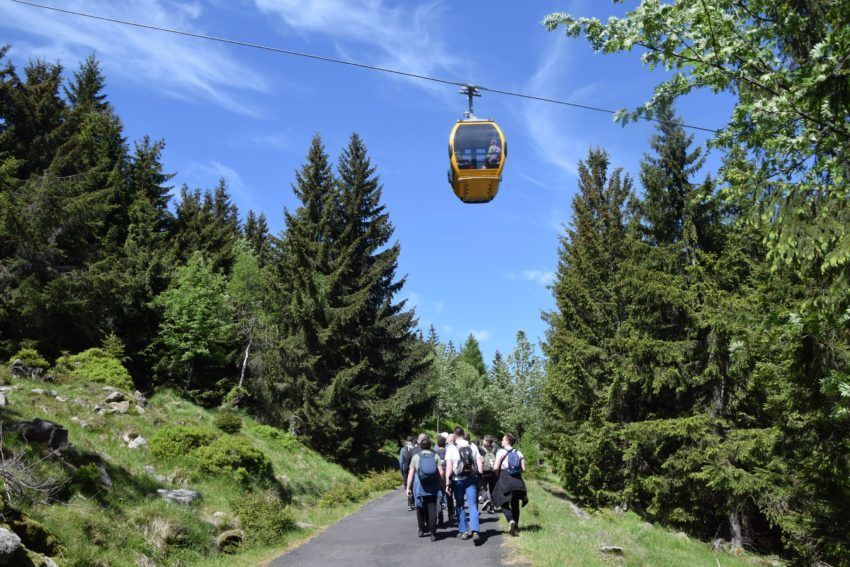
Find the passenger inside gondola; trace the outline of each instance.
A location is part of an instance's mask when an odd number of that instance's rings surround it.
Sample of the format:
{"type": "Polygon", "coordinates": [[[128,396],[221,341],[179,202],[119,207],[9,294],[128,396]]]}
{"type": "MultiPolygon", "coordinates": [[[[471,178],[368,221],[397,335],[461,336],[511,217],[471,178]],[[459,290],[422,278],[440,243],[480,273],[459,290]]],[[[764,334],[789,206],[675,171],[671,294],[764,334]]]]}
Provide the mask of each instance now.
{"type": "Polygon", "coordinates": [[[472,124],[462,126],[457,130],[454,143],[455,157],[459,169],[476,169],[497,168],[500,164],[502,152],[498,137],[496,137],[496,129],[490,124],[472,124]]]}

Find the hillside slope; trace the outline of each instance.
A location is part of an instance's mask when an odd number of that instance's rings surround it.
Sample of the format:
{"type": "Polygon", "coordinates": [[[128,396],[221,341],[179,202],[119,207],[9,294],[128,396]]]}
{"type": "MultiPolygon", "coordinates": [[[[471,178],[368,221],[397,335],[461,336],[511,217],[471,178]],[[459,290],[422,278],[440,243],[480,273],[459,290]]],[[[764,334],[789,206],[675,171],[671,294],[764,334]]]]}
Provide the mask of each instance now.
{"type": "MultiPolygon", "coordinates": [[[[233,563],[238,552],[241,564],[264,558],[347,513],[360,499],[398,483],[394,475],[375,475],[363,481],[302,445],[294,436],[259,423],[241,414],[241,430],[228,434],[214,426],[218,410],[208,410],[192,404],[171,391],[162,391],[145,401],[124,390],[118,395],[101,384],[62,379],[56,384],[11,377],[4,367],[0,372],[6,403],[0,410],[4,434],[3,445],[7,459],[14,453],[41,477],[59,477],[65,483],[49,504],[27,494],[12,503],[46,527],[62,546],[52,554],[60,565],[171,565],[233,563]],[[40,417],[65,427],[70,445],[51,456],[46,444],[24,441],[20,423],[40,417]],[[190,505],[165,500],[162,490],[191,489],[199,495],[190,505]],[[124,401],[106,402],[109,395],[124,401]]],[[[174,494],[191,498],[193,493],[174,494]]]]}

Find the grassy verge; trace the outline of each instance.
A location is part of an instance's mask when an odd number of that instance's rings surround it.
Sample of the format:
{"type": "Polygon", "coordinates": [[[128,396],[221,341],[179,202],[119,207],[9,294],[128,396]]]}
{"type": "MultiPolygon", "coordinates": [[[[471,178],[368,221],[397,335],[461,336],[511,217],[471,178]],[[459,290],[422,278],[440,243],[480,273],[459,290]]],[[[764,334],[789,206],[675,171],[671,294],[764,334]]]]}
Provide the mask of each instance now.
{"type": "MultiPolygon", "coordinates": [[[[590,513],[590,517],[582,519],[573,512],[564,492],[546,480],[529,480],[528,485],[530,503],[522,511],[521,522],[522,530],[518,538],[509,538],[506,544],[512,550],[507,564],[541,566],[607,566],[612,565],[666,567],[743,567],[783,565],[777,558],[759,556],[742,552],[738,555],[712,550],[709,544],[651,525],[630,511],[620,517],[609,510],[601,510],[590,513]],[[623,547],[622,555],[603,554],[599,548],[602,544],[623,547]]],[[[507,527],[502,517],[503,528],[507,527]]]]}
{"type": "MultiPolygon", "coordinates": [[[[261,424],[246,415],[240,415],[243,425],[238,433],[228,434],[215,429],[216,410],[206,410],[166,390],[152,397],[142,413],[137,412],[133,403],[128,414],[100,415],[92,409],[108,395],[101,385],[65,379],[53,385],[1,375],[16,388],[7,392],[8,406],[0,409],[0,417],[8,433],[14,423],[39,417],[66,426],[73,447],[65,456],[78,467],[74,470],[55,461],[45,461],[46,472],[65,476],[69,486],[56,503],[21,502],[15,504],[43,524],[60,540],[63,549],[56,557],[62,565],[250,565],[272,557],[356,509],[363,501],[383,493],[391,485],[397,484],[397,472],[360,479],[307,448],[288,433],[261,424]],[[130,449],[122,438],[129,433],[151,439],[164,429],[188,426],[211,430],[222,439],[229,440],[214,472],[190,450],[158,457],[148,448],[130,449]],[[239,454],[232,463],[226,462],[235,444],[260,452],[268,462],[263,479],[243,469],[239,454]],[[157,488],[173,489],[183,487],[199,491],[201,498],[190,506],[167,502],[157,496],[157,488]],[[239,527],[247,537],[234,554],[224,554],[216,547],[216,535],[239,527]],[[252,498],[251,527],[246,527],[240,516],[240,505],[252,498]],[[95,463],[107,473],[110,483],[101,482],[95,463]],[[56,395],[31,392],[35,389],[54,390],[56,395]]],[[[4,437],[4,449],[18,449],[38,459],[40,447],[29,446],[10,432],[4,437]]]]}

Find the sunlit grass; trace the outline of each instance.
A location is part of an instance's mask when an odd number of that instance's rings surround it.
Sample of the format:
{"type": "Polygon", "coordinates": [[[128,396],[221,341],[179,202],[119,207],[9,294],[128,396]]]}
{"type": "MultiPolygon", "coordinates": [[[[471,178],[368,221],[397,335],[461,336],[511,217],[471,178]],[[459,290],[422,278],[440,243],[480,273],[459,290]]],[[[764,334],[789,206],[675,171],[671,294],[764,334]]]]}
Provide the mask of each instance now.
{"type": "MultiPolygon", "coordinates": [[[[566,566],[606,566],[610,565],[660,567],[744,567],[782,565],[776,558],[757,556],[743,552],[739,555],[713,551],[709,544],[649,524],[631,511],[619,517],[610,510],[590,511],[590,518],[581,519],[571,510],[566,495],[552,483],[545,480],[532,480],[528,482],[530,503],[521,512],[521,531],[519,537],[509,538],[506,544],[512,551],[508,564],[561,567],[566,566]],[[603,544],[622,547],[622,556],[604,554],[598,548],[603,544]]],[[[506,522],[501,518],[502,527],[506,529],[506,522]]]]}

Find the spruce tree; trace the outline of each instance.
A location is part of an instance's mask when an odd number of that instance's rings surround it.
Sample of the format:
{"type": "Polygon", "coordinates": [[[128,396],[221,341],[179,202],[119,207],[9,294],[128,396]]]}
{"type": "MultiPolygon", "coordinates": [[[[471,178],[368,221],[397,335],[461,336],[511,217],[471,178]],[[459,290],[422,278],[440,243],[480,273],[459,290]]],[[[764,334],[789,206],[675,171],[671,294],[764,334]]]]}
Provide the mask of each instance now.
{"type": "Polygon", "coordinates": [[[478,342],[474,335],[470,333],[459,353],[462,360],[477,370],[482,377],[487,376],[487,371],[483,356],[478,342]]]}
{"type": "Polygon", "coordinates": [[[284,401],[303,424],[310,445],[342,462],[354,463],[356,455],[375,447],[381,437],[410,426],[427,413],[428,347],[416,337],[414,315],[393,299],[404,283],[395,277],[399,244],[389,244],[393,228],[380,200],[381,189],[362,142],[355,134],[339,160],[339,177],[334,176],[320,138],[314,138],[305,164],[296,176],[295,192],[302,204],[294,214],[286,211],[286,232],[276,261],[287,301],[282,310],[281,359],[287,382],[281,388],[286,394],[284,401]]]}
{"type": "Polygon", "coordinates": [[[266,266],[270,258],[272,246],[272,238],[270,234],[265,214],[261,212],[258,216],[253,210],[249,210],[246,219],[244,227],[244,237],[252,249],[258,260],[260,267],[266,266]]]}

